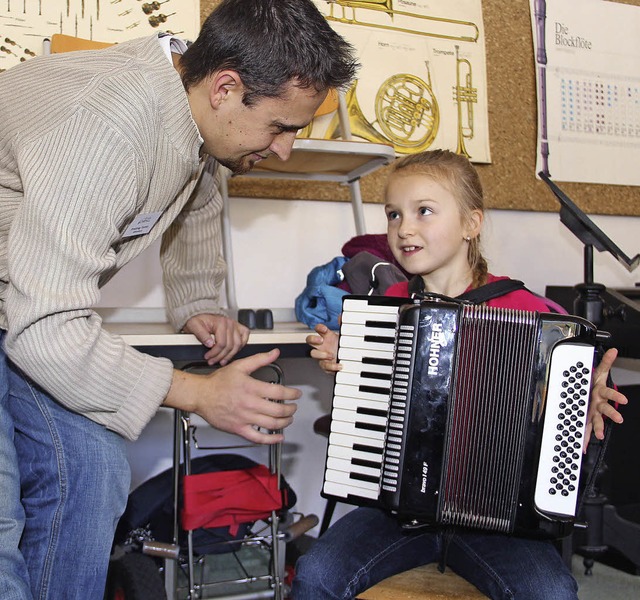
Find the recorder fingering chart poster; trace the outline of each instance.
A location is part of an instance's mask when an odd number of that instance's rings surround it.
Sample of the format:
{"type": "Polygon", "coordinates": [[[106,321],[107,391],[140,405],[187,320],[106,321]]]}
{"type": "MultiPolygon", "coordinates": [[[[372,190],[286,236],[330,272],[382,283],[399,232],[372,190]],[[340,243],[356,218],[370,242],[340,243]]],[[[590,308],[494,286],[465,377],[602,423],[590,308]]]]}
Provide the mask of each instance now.
{"type": "Polygon", "coordinates": [[[640,7],[601,0],[530,0],[536,62],[538,99],[538,146],[536,172],[544,171],[558,181],[630,185],[640,185],[640,172],[637,167],[640,160],[640,34],[640,7]]]}

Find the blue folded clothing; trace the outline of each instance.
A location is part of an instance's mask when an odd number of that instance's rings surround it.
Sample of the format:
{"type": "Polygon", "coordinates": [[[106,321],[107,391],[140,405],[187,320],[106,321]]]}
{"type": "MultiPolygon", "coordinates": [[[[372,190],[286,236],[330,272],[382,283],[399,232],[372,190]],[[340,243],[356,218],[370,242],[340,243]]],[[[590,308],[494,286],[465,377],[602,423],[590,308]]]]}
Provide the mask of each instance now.
{"type": "Polygon", "coordinates": [[[328,263],[314,268],[307,277],[306,287],[296,299],[295,304],[295,310],[297,319],[311,328],[320,323],[325,323],[330,329],[339,329],[338,318],[342,311],[342,298],[347,292],[334,286],[342,281],[343,275],[341,269],[348,259],[340,255],[328,263]]]}
{"type": "Polygon", "coordinates": [[[320,323],[324,323],[331,329],[337,330],[339,326],[338,318],[342,311],[342,297],[348,293],[338,288],[328,285],[307,287],[297,298],[295,302],[295,309],[297,319],[311,328],[320,323]]]}

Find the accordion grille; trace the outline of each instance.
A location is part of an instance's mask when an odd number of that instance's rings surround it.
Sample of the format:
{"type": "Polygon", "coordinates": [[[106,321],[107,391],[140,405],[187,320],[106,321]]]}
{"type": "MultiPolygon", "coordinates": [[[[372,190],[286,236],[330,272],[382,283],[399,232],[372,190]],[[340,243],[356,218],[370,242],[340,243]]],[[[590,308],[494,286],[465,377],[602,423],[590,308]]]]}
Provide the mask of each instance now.
{"type": "Polygon", "coordinates": [[[459,329],[455,373],[448,413],[439,504],[439,521],[444,524],[459,525],[500,532],[510,532],[513,528],[526,439],[527,425],[531,418],[530,404],[534,365],[539,333],[539,316],[535,313],[482,306],[464,307],[459,329]]]}

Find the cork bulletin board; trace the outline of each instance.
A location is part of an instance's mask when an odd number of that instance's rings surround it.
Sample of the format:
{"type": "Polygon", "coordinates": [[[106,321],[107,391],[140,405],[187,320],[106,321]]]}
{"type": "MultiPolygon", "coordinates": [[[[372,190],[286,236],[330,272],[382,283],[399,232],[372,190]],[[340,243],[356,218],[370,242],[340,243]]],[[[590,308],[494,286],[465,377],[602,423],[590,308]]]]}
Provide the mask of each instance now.
{"type": "MultiPolygon", "coordinates": [[[[489,100],[489,129],[492,163],[476,165],[483,182],[487,208],[557,212],[560,206],[546,185],[535,177],[536,159],[537,108],[534,52],[528,0],[483,0],[483,16],[486,39],[488,96],[489,100]]],[[[350,199],[348,190],[338,184],[327,183],[238,178],[230,181],[230,192],[232,196],[263,198],[346,201],[350,199]]],[[[585,213],[598,214],[640,216],[640,187],[571,183],[560,182],[560,187],[585,213]]],[[[361,178],[362,197],[365,202],[382,202],[384,183],[388,167],[361,178]]],[[[220,0],[200,0],[201,18],[204,19],[220,0]]],[[[640,6],[640,0],[615,0],[628,4],[640,6]]]]}

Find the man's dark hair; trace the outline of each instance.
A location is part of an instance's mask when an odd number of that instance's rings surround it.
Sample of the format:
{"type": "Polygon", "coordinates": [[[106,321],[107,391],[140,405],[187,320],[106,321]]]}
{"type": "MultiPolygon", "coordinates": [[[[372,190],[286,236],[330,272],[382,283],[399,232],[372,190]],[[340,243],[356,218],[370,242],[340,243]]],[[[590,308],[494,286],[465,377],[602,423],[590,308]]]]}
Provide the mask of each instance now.
{"type": "Polygon", "coordinates": [[[333,30],[311,0],[222,0],[205,21],[198,37],[181,57],[181,74],[184,86],[188,89],[216,71],[230,69],[238,72],[246,89],[243,101],[248,106],[261,97],[278,97],[287,83],[295,79],[298,86],[323,91],[331,88],[344,89],[353,79],[358,67],[352,46],[333,30]]]}

